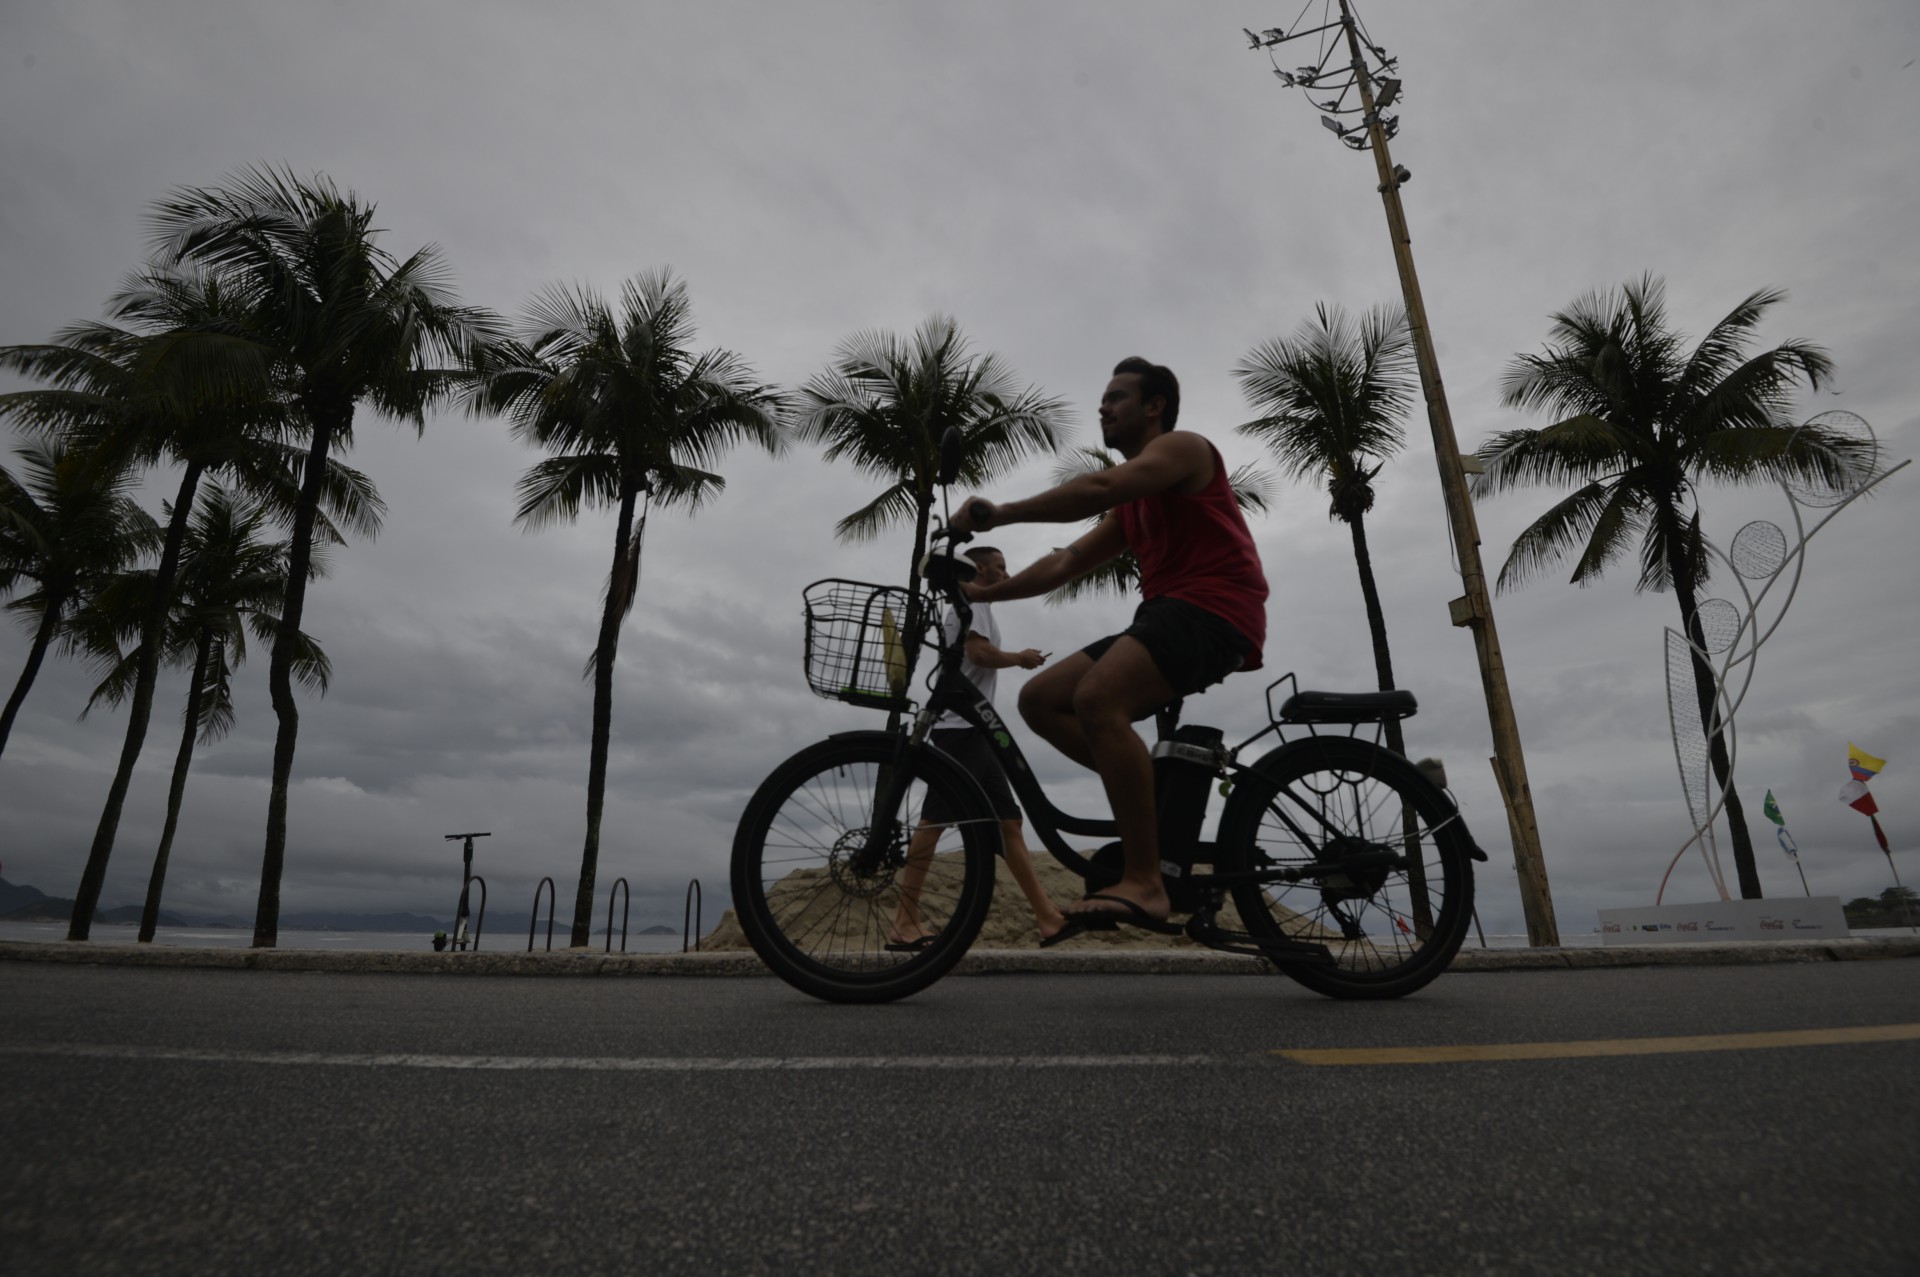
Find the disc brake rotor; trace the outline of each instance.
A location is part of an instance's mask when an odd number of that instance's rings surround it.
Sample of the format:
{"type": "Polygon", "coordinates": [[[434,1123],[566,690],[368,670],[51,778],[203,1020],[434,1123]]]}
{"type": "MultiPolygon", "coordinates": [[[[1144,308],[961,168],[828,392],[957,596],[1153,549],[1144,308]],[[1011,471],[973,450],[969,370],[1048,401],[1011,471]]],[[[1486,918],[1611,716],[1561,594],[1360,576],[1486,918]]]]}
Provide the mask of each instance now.
{"type": "Polygon", "coordinates": [[[831,878],[846,895],[862,899],[879,897],[893,885],[896,870],[905,862],[904,836],[899,831],[881,850],[878,856],[868,857],[869,828],[848,830],[834,843],[829,856],[828,867],[831,878]],[[870,872],[862,872],[866,867],[862,861],[874,860],[870,872]]]}

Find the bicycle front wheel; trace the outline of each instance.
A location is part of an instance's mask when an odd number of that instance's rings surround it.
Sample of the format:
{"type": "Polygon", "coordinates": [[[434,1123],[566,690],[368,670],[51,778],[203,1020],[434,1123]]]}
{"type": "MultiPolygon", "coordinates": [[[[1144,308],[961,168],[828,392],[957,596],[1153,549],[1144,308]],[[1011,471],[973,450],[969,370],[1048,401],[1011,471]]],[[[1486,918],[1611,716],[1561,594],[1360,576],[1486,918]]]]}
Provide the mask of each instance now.
{"type": "Polygon", "coordinates": [[[1285,973],[1314,991],[1342,999],[1378,999],[1402,996],[1426,985],[1447,967],[1464,940],[1472,909],[1471,839],[1451,799],[1399,755],[1375,743],[1348,737],[1312,736],[1281,745],[1238,776],[1220,825],[1219,850],[1222,871],[1297,871],[1300,879],[1235,885],[1232,895],[1248,932],[1255,936],[1325,945],[1335,961],[1331,968],[1286,964],[1285,973]]]}
{"type": "Polygon", "coordinates": [[[916,993],[951,970],[978,935],[991,902],[995,857],[1001,849],[999,822],[971,776],[932,746],[902,755],[900,738],[880,731],[834,737],[799,752],[774,771],[751,800],[736,831],[731,868],[733,899],[740,924],[754,949],[774,972],[805,993],[836,1002],[883,1002],[916,993]],[[877,811],[888,792],[898,795],[890,811],[877,811]],[[938,822],[921,820],[930,797],[938,822]]]}

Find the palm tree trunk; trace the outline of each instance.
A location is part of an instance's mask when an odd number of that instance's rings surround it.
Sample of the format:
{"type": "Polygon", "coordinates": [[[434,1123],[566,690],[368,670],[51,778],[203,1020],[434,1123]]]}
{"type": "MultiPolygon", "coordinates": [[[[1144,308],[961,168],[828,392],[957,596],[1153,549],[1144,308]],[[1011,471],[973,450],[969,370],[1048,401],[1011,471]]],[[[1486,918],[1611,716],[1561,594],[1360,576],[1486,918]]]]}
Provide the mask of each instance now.
{"type": "MultiPolygon", "coordinates": [[[[1372,569],[1363,516],[1356,511],[1349,523],[1374,654],[1378,687],[1382,691],[1393,690],[1395,686],[1385,622],[1372,569]]],[[[1424,876],[1424,859],[1419,841],[1418,816],[1411,806],[1402,804],[1402,845],[1408,861],[1411,901],[1417,933],[1423,937],[1432,931],[1432,912],[1424,876]]],[[[1400,720],[1390,719],[1383,725],[1388,748],[1405,759],[1406,749],[1400,720]]]]}
{"type": "Polygon", "coordinates": [[[199,637],[184,715],[184,730],[170,782],[166,819],[151,873],[137,937],[138,943],[151,943],[154,938],[171,846],[175,833],[198,728],[198,720],[203,697],[203,685],[211,654],[212,633],[203,627],[199,637]]]}
{"type": "Polygon", "coordinates": [[[164,628],[186,528],[203,465],[189,462],[177,493],[161,559],[155,574],[154,595],[141,627],[141,645],[126,734],[120,758],[75,897],[68,937],[69,942],[87,940],[113,847],[128,788],[143,745],[150,718],[164,628]]]}
{"type": "MultiPolygon", "coordinates": [[[[914,540],[908,575],[909,601],[901,635],[903,666],[911,668],[918,654],[918,638],[921,632],[921,612],[923,593],[920,586],[919,566],[926,548],[932,500],[930,493],[918,498],[914,540]]],[[[902,713],[898,708],[890,710],[885,730],[890,734],[898,730],[902,713]]],[[[876,802],[886,789],[884,769],[876,788],[876,802]]],[[[930,606],[933,600],[928,595],[924,604],[930,606]]]]}
{"type": "Polygon", "coordinates": [[[0,712],[0,754],[3,754],[12,727],[27,693],[35,679],[51,641],[57,631],[64,606],[64,596],[56,595],[49,599],[28,655],[28,659],[4,710],[0,712]]]}
{"type": "Polygon", "coordinates": [[[309,411],[313,433],[291,531],[286,591],[270,660],[269,689],[277,724],[261,882],[252,947],[275,948],[286,837],[288,791],[298,732],[298,710],[292,687],[292,670],[297,653],[316,517],[332,439],[337,429],[351,423],[352,403],[343,405],[313,405],[309,411]]]}
{"type": "MultiPolygon", "coordinates": [[[[1349,523],[1373,649],[1378,686],[1383,691],[1394,689],[1394,680],[1384,618],[1372,569],[1370,555],[1362,516],[1355,514],[1349,523]]],[[[1389,740],[1399,737],[1398,722],[1388,724],[1389,740]]],[[[1404,751],[1397,742],[1393,747],[1404,755],[1404,751]]]]}
{"type": "Polygon", "coordinates": [[[1744,899],[1763,899],[1751,837],[1744,815],[1744,808],[1731,781],[1731,764],[1716,691],[1718,685],[1710,666],[1701,653],[1705,645],[1695,600],[1697,585],[1687,557],[1677,535],[1669,538],[1669,566],[1683,621],[1683,631],[1690,640],[1689,652],[1701,722],[1708,741],[1711,768],[1725,796],[1724,811],[1729,829],[1740,892],[1744,899]]]}
{"type": "Polygon", "coordinates": [[[618,514],[613,564],[594,660],[594,695],[587,811],[587,825],[570,944],[580,948],[591,944],[591,921],[595,894],[598,851],[610,744],[612,681],[620,627],[624,614],[620,574],[626,569],[637,491],[624,491],[618,514]]]}

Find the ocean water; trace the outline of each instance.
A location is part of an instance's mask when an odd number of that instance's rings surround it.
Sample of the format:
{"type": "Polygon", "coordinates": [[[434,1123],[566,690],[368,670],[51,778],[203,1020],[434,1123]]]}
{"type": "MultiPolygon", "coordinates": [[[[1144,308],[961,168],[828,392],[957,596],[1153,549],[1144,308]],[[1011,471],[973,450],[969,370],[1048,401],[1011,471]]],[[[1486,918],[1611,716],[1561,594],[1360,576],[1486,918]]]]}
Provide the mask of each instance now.
{"type": "MultiPolygon", "coordinates": [[[[411,933],[282,929],[277,947],[284,950],[432,952],[431,936],[411,933]]],[[[156,932],[156,945],[179,947],[247,947],[252,942],[249,928],[162,928],[156,932]]],[[[0,940],[64,942],[66,923],[0,921],[0,940]]],[[[682,936],[676,935],[629,935],[625,952],[656,954],[682,951],[682,936]]],[[[1484,938],[1470,929],[1463,948],[1523,949],[1529,946],[1525,934],[1487,934],[1484,938]]],[[[524,952],[528,946],[525,933],[511,934],[483,931],[479,947],[481,952],[524,952]]],[[[135,926],[98,924],[92,930],[90,943],[102,945],[135,944],[135,926]]],[[[1561,931],[1562,948],[1600,947],[1599,931],[1561,931]]],[[[1909,937],[1917,934],[1908,928],[1853,930],[1854,937],[1909,937]]],[[[555,926],[554,948],[566,948],[565,927],[555,926]]],[[[534,948],[546,948],[545,926],[537,930],[534,948]]],[[[605,950],[605,936],[595,935],[594,949],[605,950]]],[[[617,953],[621,947],[616,934],[613,947],[617,953]]]]}
{"type": "MultiPolygon", "coordinates": [[[[277,936],[279,950],[432,952],[431,934],[340,930],[299,930],[282,928],[277,936]]],[[[252,939],[251,928],[160,927],[156,932],[154,944],[167,947],[248,948],[252,939]]],[[[0,921],[0,940],[62,942],[66,937],[67,923],[0,921]]],[[[679,953],[683,938],[677,933],[670,935],[628,935],[625,951],[629,953],[679,953]]],[[[481,932],[479,952],[525,952],[527,935],[487,930],[481,932]]],[[[131,945],[136,943],[137,926],[97,924],[92,929],[89,943],[101,945],[131,945]]],[[[568,932],[564,924],[556,924],[552,943],[556,950],[567,947],[568,932]]],[[[547,940],[544,923],[536,932],[534,948],[544,950],[547,940]]],[[[595,934],[593,948],[604,950],[606,937],[595,934]]],[[[618,933],[613,937],[613,951],[621,951],[618,933]]]]}

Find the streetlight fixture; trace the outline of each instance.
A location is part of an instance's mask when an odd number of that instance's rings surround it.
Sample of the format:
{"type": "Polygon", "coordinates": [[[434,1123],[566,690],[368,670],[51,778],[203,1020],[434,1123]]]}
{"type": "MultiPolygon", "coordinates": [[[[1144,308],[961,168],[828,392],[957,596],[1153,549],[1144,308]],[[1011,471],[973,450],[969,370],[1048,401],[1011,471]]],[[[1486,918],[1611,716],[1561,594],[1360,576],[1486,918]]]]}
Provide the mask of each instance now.
{"type": "Polygon", "coordinates": [[[1532,946],[1558,946],[1559,940],[1522,749],[1479,549],[1480,540],[1412,257],[1400,189],[1411,177],[1409,170],[1392,162],[1387,142],[1398,133],[1399,119],[1383,112],[1403,97],[1397,59],[1371,40],[1347,0],[1338,0],[1339,18],[1324,6],[1320,26],[1298,18],[1293,29],[1270,28],[1258,35],[1244,29],[1252,48],[1266,51],[1283,86],[1307,90],[1324,126],[1353,151],[1372,151],[1400,279],[1464,594],[1448,603],[1452,624],[1469,629],[1474,637],[1494,742],[1493,770],[1506,807],[1523,909],[1532,946]],[[1283,70],[1274,51],[1280,45],[1319,36],[1315,63],[1283,70]],[[1343,44],[1349,58],[1338,61],[1343,44]]]}

